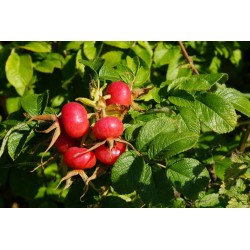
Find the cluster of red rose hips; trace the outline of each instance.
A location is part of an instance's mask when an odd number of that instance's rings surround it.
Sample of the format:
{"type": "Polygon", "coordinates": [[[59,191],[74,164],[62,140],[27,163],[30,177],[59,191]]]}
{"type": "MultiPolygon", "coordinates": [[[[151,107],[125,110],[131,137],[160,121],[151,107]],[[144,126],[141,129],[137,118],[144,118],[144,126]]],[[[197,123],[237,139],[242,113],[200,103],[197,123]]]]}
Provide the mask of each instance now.
{"type": "MultiPolygon", "coordinates": [[[[106,165],[113,165],[121,154],[126,150],[126,145],[120,137],[123,133],[124,127],[121,119],[115,116],[109,116],[101,115],[91,127],[88,117],[89,114],[83,105],[77,102],[69,102],[63,106],[60,117],[58,119],[60,130],[60,136],[55,140],[55,145],[58,151],[63,154],[63,162],[69,167],[75,170],[79,170],[88,169],[94,167],[98,161],[106,165]]],[[[131,101],[131,91],[127,84],[120,81],[110,83],[105,92],[109,97],[106,101],[106,107],[113,105],[123,106],[129,108],[131,101]]]]}

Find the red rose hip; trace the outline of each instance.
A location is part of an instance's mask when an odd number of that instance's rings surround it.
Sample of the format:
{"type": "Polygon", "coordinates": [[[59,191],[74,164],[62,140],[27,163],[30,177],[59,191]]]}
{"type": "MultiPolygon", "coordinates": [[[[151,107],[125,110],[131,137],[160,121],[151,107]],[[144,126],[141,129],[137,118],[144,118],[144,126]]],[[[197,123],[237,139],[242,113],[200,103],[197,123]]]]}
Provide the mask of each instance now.
{"type": "Polygon", "coordinates": [[[124,143],[116,142],[113,148],[109,149],[107,146],[103,145],[102,145],[96,149],[95,150],[94,152],[97,159],[101,162],[107,165],[113,165],[119,157],[125,150],[126,149],[126,145],[124,143]]]}
{"type": "Polygon", "coordinates": [[[109,117],[104,117],[97,121],[94,126],[93,129],[93,133],[96,138],[102,140],[104,140],[108,138],[116,138],[123,134],[124,126],[121,120],[117,118],[112,116],[107,116],[109,117]]]}
{"type": "Polygon", "coordinates": [[[75,138],[79,138],[86,134],[89,128],[89,122],[87,116],[87,112],[85,108],[80,104],[76,102],[72,102],[65,104],[62,109],[62,113],[61,117],[64,128],[66,132],[70,137],[75,138]]]}
{"type": "Polygon", "coordinates": [[[128,86],[128,85],[123,82],[119,81],[118,81],[111,83],[107,88],[105,94],[106,92],[106,95],[110,94],[111,96],[111,98],[106,100],[107,105],[114,104],[120,104],[129,107],[131,103],[131,92],[128,86]]]}
{"type": "Polygon", "coordinates": [[[71,147],[64,153],[64,155],[63,159],[65,164],[69,167],[73,169],[81,170],[82,169],[88,169],[94,167],[96,163],[96,157],[94,153],[92,151],[85,153],[84,152],[88,150],[87,148],[71,147]]]}

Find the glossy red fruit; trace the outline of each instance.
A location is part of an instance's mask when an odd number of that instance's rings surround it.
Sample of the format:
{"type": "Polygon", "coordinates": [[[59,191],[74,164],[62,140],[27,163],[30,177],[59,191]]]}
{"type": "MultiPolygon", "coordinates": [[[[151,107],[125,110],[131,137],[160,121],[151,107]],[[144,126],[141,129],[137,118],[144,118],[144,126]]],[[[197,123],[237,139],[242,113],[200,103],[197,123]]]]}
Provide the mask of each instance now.
{"type": "Polygon", "coordinates": [[[61,134],[60,135],[56,141],[55,144],[56,148],[60,153],[64,154],[68,148],[72,147],[76,147],[79,146],[80,142],[73,138],[67,135],[65,131],[63,130],[61,130],[61,134]]]}
{"type": "Polygon", "coordinates": [[[72,102],[65,104],[62,109],[62,113],[61,117],[64,128],[66,132],[70,137],[75,138],[79,138],[86,134],[89,128],[89,122],[87,116],[87,112],[85,108],[80,104],[76,102],[72,102]]]}
{"type": "Polygon", "coordinates": [[[121,120],[117,118],[112,116],[107,116],[109,117],[104,117],[98,120],[95,124],[93,128],[93,133],[96,138],[102,140],[104,140],[108,138],[116,138],[123,134],[124,126],[121,120]]]}
{"type": "Polygon", "coordinates": [[[119,81],[118,81],[111,83],[107,88],[105,94],[106,92],[106,95],[110,94],[111,96],[111,98],[106,100],[107,105],[114,104],[120,104],[129,107],[131,103],[131,92],[128,86],[128,85],[123,82],[119,81]]]}
{"type": "Polygon", "coordinates": [[[119,157],[125,150],[126,149],[126,145],[124,143],[116,142],[113,148],[111,148],[111,151],[106,145],[102,145],[96,149],[95,149],[94,153],[95,153],[97,159],[101,162],[107,165],[113,165],[119,157]]]}
{"type": "Polygon", "coordinates": [[[96,163],[96,158],[95,154],[91,151],[84,154],[83,153],[89,149],[76,147],[70,147],[64,154],[64,158],[63,156],[64,163],[68,166],[73,169],[78,169],[78,170],[82,169],[86,169],[94,167],[96,163]]]}

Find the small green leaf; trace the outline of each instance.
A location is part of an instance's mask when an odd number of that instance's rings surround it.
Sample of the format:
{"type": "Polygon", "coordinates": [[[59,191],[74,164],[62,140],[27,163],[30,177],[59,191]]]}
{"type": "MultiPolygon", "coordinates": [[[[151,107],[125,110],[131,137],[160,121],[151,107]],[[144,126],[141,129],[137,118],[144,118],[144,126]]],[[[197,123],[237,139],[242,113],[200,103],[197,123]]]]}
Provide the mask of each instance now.
{"type": "Polygon", "coordinates": [[[92,60],[96,57],[97,53],[97,48],[96,50],[95,43],[97,42],[91,41],[87,41],[83,43],[85,44],[84,45],[83,49],[84,55],[88,58],[86,59],[92,60]]]}
{"type": "Polygon", "coordinates": [[[138,56],[136,56],[132,58],[129,56],[127,56],[126,59],[127,65],[132,71],[135,76],[137,74],[138,70],[140,67],[140,60],[138,56]]]}
{"type": "Polygon", "coordinates": [[[105,41],[104,44],[105,44],[116,47],[123,49],[127,49],[131,48],[131,46],[135,43],[131,41],[105,41]]]}
{"type": "Polygon", "coordinates": [[[166,158],[170,158],[175,155],[190,149],[197,143],[199,136],[195,133],[190,133],[186,132],[180,133],[166,132],[162,132],[155,137],[150,144],[148,152],[150,159],[162,159],[162,157],[166,158]]]}
{"type": "Polygon", "coordinates": [[[141,62],[141,66],[138,70],[134,81],[134,85],[132,86],[137,87],[142,87],[149,78],[150,76],[150,68],[143,62],[141,62]]]}
{"type": "Polygon", "coordinates": [[[8,152],[11,158],[14,160],[19,156],[25,146],[26,142],[27,142],[34,136],[34,132],[26,123],[25,126],[24,126],[17,130],[13,131],[10,135],[8,139],[8,152]]]}
{"type": "Polygon", "coordinates": [[[152,52],[150,48],[149,50],[149,46],[147,46],[144,44],[138,44],[136,45],[132,48],[132,49],[138,57],[139,57],[145,62],[148,67],[150,67],[152,62],[152,52]]]}
{"type": "Polygon", "coordinates": [[[195,102],[195,107],[194,105],[195,110],[198,115],[199,119],[208,127],[212,130],[218,133],[226,133],[231,131],[236,127],[237,121],[237,116],[233,106],[225,99],[213,93],[206,93],[198,96],[195,102]]]}
{"type": "Polygon", "coordinates": [[[199,200],[198,199],[195,203],[197,208],[198,207],[206,207],[204,208],[211,207],[215,207],[215,206],[220,204],[219,195],[218,193],[214,193],[206,195],[199,200]]]}
{"type": "Polygon", "coordinates": [[[48,91],[45,92],[41,94],[34,94],[25,96],[21,98],[21,102],[22,108],[31,116],[42,115],[47,105],[49,96],[48,93],[48,91]]]}
{"type": "Polygon", "coordinates": [[[177,54],[179,53],[179,46],[175,46],[167,44],[163,42],[159,42],[156,47],[154,52],[154,56],[153,58],[156,67],[160,67],[162,66],[170,63],[176,55],[177,54]]]}
{"type": "Polygon", "coordinates": [[[83,59],[83,54],[82,49],[79,49],[76,56],[76,68],[80,73],[82,77],[85,71],[85,65],[81,64],[83,63],[78,62],[83,59]]]}
{"type": "Polygon", "coordinates": [[[138,132],[143,125],[145,123],[141,122],[140,123],[132,124],[126,124],[129,126],[126,126],[124,134],[125,139],[128,141],[135,140],[136,136],[137,138],[138,132]]]}
{"type": "Polygon", "coordinates": [[[27,54],[20,55],[20,56],[13,50],[7,60],[5,68],[6,72],[6,76],[11,85],[14,86],[18,94],[22,96],[24,94],[27,87],[32,79],[33,73],[33,69],[31,56],[27,54]]]}
{"type": "Polygon", "coordinates": [[[134,80],[135,76],[129,67],[126,66],[121,64],[118,64],[117,67],[117,71],[120,77],[124,82],[128,84],[132,82],[134,80]]]}
{"type": "Polygon", "coordinates": [[[20,97],[10,97],[6,99],[6,107],[8,114],[10,114],[16,111],[20,110],[21,106],[20,101],[20,97]]]}
{"type": "Polygon", "coordinates": [[[141,150],[147,148],[151,141],[154,140],[157,135],[162,132],[166,132],[173,133],[177,131],[177,122],[172,119],[168,117],[164,117],[162,118],[158,118],[150,121],[145,124],[140,131],[137,138],[136,142],[136,146],[138,150],[141,150]]]}
{"type": "Polygon", "coordinates": [[[109,66],[109,65],[104,64],[101,68],[99,72],[99,76],[101,80],[106,80],[115,81],[120,80],[120,76],[118,72],[114,68],[109,66]]]}
{"type": "Polygon", "coordinates": [[[34,52],[43,53],[47,53],[51,52],[51,44],[47,42],[41,41],[42,42],[33,41],[31,42],[29,42],[24,45],[18,47],[20,47],[20,48],[34,52]]]}
{"type": "Polygon", "coordinates": [[[53,73],[54,69],[57,68],[62,69],[65,62],[64,58],[61,54],[57,53],[51,53],[47,55],[46,55],[44,59],[40,61],[36,61],[34,64],[34,66],[35,70],[36,70],[43,73],[53,73]]]}
{"type": "Polygon", "coordinates": [[[209,174],[207,170],[204,166],[201,165],[199,161],[191,158],[182,158],[184,159],[179,159],[177,160],[168,167],[167,172],[167,176],[171,182],[172,182],[175,187],[177,191],[183,194],[187,197],[192,199],[196,199],[198,196],[199,192],[203,191],[206,188],[209,181],[209,174]]]}
{"type": "Polygon", "coordinates": [[[250,101],[240,92],[235,89],[231,88],[223,88],[225,89],[220,89],[215,93],[227,100],[233,105],[235,109],[247,116],[250,117],[250,101]]]}
{"type": "Polygon", "coordinates": [[[193,105],[194,101],[194,97],[190,94],[187,92],[183,90],[176,90],[172,91],[168,99],[169,99],[170,102],[178,106],[184,107],[188,107],[193,105]]]}
{"type": "Polygon", "coordinates": [[[175,88],[182,89],[188,91],[196,91],[209,90],[214,84],[219,83],[224,83],[228,79],[228,75],[224,73],[219,73],[221,74],[205,74],[195,75],[188,77],[181,77],[174,80],[168,87],[168,92],[172,89],[177,89],[175,88]]]}
{"type": "Polygon", "coordinates": [[[142,157],[135,156],[129,151],[124,153],[118,158],[118,159],[112,168],[111,177],[112,185],[116,191],[120,194],[127,194],[131,193],[136,190],[139,184],[139,183],[144,166],[144,162],[142,157]]]}
{"type": "Polygon", "coordinates": [[[98,71],[102,66],[104,62],[104,60],[100,58],[96,57],[98,58],[93,59],[95,60],[90,61],[86,60],[82,60],[82,59],[78,61],[84,65],[88,66],[90,68],[94,71],[97,76],[99,74],[97,73],[98,71]]]}
{"type": "Polygon", "coordinates": [[[123,52],[121,51],[110,51],[108,52],[104,54],[103,54],[101,58],[103,58],[105,60],[105,64],[111,66],[115,66],[120,63],[123,55],[123,52]]]}

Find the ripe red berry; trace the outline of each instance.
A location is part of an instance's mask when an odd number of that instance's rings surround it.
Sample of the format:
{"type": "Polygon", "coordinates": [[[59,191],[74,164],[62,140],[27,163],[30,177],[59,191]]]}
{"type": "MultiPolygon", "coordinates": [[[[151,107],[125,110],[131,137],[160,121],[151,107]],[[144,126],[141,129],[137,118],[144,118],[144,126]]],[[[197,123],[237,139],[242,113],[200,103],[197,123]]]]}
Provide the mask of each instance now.
{"type": "Polygon", "coordinates": [[[79,146],[80,142],[73,138],[72,138],[66,134],[64,130],[61,130],[61,133],[57,140],[56,139],[55,145],[57,149],[60,153],[64,154],[68,148],[73,147],[79,146]]]}
{"type": "Polygon", "coordinates": [[[76,102],[72,102],[65,104],[62,109],[62,122],[65,130],[68,135],[73,138],[79,138],[86,134],[89,128],[89,122],[87,116],[87,112],[85,108],[80,104],[76,102]]]}
{"type": "Polygon", "coordinates": [[[117,81],[112,83],[107,87],[106,91],[106,95],[110,94],[111,96],[111,98],[106,100],[107,105],[114,104],[120,104],[129,107],[131,103],[131,92],[128,86],[128,85],[123,82],[119,81],[117,81]]]}
{"type": "Polygon", "coordinates": [[[82,169],[86,169],[94,167],[96,163],[96,157],[94,153],[92,151],[85,153],[83,153],[89,149],[76,147],[70,147],[64,154],[64,155],[63,159],[66,165],[73,169],[78,169],[78,170],[82,169]]]}
{"type": "Polygon", "coordinates": [[[107,146],[103,145],[102,145],[96,149],[95,149],[94,153],[95,153],[97,159],[101,162],[107,165],[113,165],[119,157],[125,150],[126,149],[126,145],[124,143],[116,142],[113,148],[109,149],[107,146]]]}
{"type": "Polygon", "coordinates": [[[96,138],[102,140],[109,138],[116,138],[123,134],[124,126],[120,119],[117,118],[112,116],[107,116],[109,117],[104,117],[97,121],[94,126],[93,129],[93,133],[96,138]]]}

